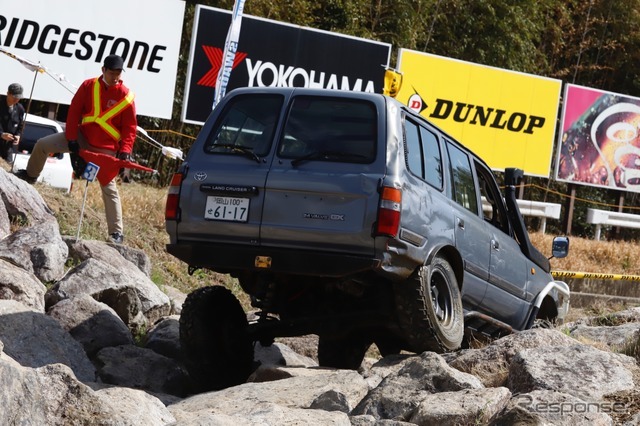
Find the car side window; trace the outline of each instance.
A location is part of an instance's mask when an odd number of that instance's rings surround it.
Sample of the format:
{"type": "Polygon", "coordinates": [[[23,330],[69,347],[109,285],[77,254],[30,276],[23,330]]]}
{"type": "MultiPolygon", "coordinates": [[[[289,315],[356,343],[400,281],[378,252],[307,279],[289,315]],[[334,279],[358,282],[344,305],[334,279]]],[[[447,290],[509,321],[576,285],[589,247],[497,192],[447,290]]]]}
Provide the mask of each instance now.
{"type": "Polygon", "coordinates": [[[420,142],[418,126],[412,122],[407,120],[405,123],[405,132],[407,164],[410,171],[417,176],[423,178],[424,176],[423,170],[422,151],[420,144],[420,142]]]}
{"type": "Polygon", "coordinates": [[[417,176],[436,188],[442,189],[443,184],[441,156],[437,137],[427,129],[411,121],[407,120],[405,123],[405,132],[407,156],[407,164],[410,171],[417,176]]]}
{"type": "Polygon", "coordinates": [[[279,95],[247,95],[234,98],[231,103],[226,105],[211,134],[204,146],[205,151],[211,153],[239,154],[249,151],[256,155],[263,156],[269,152],[279,113],[282,107],[283,97],[279,95]]]}
{"type": "Polygon", "coordinates": [[[435,187],[441,189],[443,185],[442,163],[439,145],[436,135],[426,129],[421,127],[421,137],[424,162],[425,176],[426,181],[435,187]]]}
{"type": "Polygon", "coordinates": [[[483,209],[483,216],[486,221],[509,235],[510,231],[507,214],[502,198],[502,196],[492,176],[492,172],[476,160],[475,167],[478,183],[482,199],[483,209]]]}
{"type": "Polygon", "coordinates": [[[447,140],[447,149],[450,161],[453,199],[460,205],[477,215],[478,213],[478,202],[475,188],[474,179],[469,158],[466,153],[447,140]]]}

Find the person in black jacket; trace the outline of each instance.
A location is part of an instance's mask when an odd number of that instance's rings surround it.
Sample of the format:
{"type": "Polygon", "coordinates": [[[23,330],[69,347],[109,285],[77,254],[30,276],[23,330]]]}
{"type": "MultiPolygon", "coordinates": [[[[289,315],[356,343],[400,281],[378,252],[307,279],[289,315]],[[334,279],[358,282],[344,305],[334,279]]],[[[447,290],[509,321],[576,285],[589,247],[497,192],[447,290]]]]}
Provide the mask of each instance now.
{"type": "Polygon", "coordinates": [[[19,102],[23,95],[23,89],[21,85],[17,83],[13,83],[9,85],[5,102],[0,101],[0,156],[7,161],[11,163],[13,152],[16,152],[20,139],[20,134],[22,129],[22,125],[25,118],[25,112],[24,108],[19,102]]]}

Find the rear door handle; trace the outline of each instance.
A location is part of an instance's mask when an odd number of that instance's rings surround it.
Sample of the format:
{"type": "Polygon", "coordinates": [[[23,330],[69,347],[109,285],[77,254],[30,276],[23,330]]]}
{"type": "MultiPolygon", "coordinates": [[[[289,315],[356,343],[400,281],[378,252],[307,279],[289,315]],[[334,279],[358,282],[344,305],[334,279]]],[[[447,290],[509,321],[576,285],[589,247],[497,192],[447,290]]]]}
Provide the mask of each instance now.
{"type": "Polygon", "coordinates": [[[458,223],[458,227],[462,229],[466,228],[465,227],[464,220],[460,218],[457,218],[458,223]]]}
{"type": "Polygon", "coordinates": [[[491,240],[491,245],[492,249],[497,250],[499,250],[499,242],[494,239],[491,240]]]}

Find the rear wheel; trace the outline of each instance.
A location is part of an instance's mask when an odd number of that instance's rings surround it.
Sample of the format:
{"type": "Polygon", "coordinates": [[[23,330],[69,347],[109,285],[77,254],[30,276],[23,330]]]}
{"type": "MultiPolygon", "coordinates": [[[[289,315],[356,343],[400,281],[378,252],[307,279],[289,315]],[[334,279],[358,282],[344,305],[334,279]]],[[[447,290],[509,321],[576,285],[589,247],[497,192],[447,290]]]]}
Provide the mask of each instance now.
{"type": "Polygon", "coordinates": [[[418,269],[407,281],[396,284],[395,290],[397,314],[405,338],[411,350],[419,353],[425,351],[443,352],[460,348],[464,335],[464,319],[460,292],[455,274],[450,264],[442,256],[436,256],[429,266],[424,266],[418,269]]]}
{"type": "Polygon", "coordinates": [[[253,344],[247,334],[247,322],[246,315],[237,298],[227,289],[221,286],[211,286],[198,289],[189,294],[183,305],[180,320],[180,340],[185,359],[185,365],[190,374],[196,392],[220,389],[239,384],[244,383],[252,371],[253,361],[253,344]]]}

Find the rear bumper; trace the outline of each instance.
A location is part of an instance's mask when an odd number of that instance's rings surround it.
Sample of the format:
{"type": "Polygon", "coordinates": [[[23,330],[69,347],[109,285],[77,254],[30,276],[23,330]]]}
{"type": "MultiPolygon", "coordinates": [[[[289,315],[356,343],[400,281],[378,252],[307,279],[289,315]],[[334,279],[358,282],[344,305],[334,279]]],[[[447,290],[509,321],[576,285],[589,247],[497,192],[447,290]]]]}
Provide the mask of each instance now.
{"type": "Polygon", "coordinates": [[[334,253],[309,250],[276,248],[272,247],[255,247],[225,244],[191,243],[166,244],[167,252],[191,266],[209,269],[225,273],[236,271],[249,271],[325,277],[344,277],[367,271],[379,270],[381,261],[373,257],[356,256],[345,253],[334,253]]]}

